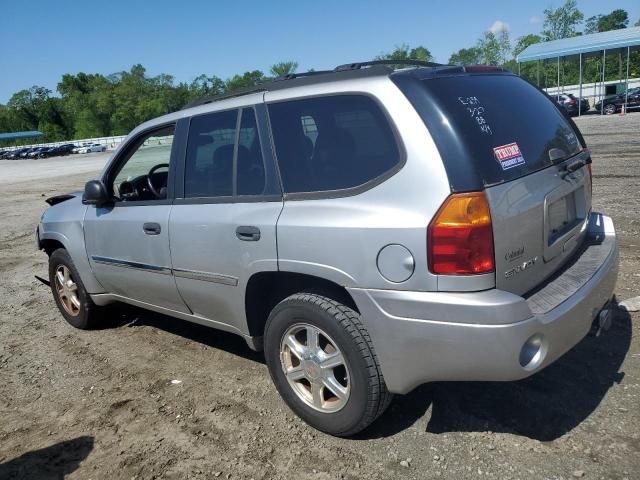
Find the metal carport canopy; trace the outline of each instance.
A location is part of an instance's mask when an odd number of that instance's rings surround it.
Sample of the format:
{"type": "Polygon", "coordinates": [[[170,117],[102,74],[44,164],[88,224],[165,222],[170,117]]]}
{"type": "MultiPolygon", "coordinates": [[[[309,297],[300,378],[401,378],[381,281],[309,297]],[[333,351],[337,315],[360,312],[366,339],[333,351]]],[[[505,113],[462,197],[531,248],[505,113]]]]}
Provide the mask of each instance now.
{"type": "Polygon", "coordinates": [[[585,53],[635,46],[640,46],[640,27],[632,27],[622,29],[578,36],[557,40],[533,44],[528,47],[517,56],[517,62],[521,63],[529,61],[540,60],[551,58],[563,57],[585,53]]]}
{"type": "Polygon", "coordinates": [[[43,133],[38,131],[21,131],[23,132],[0,133],[0,141],[7,141],[19,139],[38,137],[43,136],[43,133]]]}

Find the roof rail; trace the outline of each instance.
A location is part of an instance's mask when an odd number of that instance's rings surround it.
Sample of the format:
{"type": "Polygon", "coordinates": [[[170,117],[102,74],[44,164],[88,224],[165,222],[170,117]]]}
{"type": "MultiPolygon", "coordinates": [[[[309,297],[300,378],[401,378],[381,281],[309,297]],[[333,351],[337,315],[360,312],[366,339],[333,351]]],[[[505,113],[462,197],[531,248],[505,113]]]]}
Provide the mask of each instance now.
{"type": "Polygon", "coordinates": [[[194,107],[211,103],[217,101],[225,99],[232,98],[258,92],[266,91],[267,89],[264,83],[263,84],[259,84],[252,87],[236,89],[228,92],[215,95],[206,96],[202,98],[197,99],[185,105],[182,110],[194,107]]]}
{"type": "Polygon", "coordinates": [[[404,65],[426,67],[440,67],[448,65],[431,62],[422,61],[420,60],[407,59],[405,60],[377,60],[353,63],[340,65],[335,68],[334,71],[357,70],[363,67],[381,65],[404,65]]]}
{"type": "Polygon", "coordinates": [[[274,82],[278,81],[291,80],[297,78],[326,74],[333,73],[336,71],[332,70],[320,70],[318,71],[311,71],[296,73],[292,73],[282,76],[277,77],[273,80],[274,82]]]}

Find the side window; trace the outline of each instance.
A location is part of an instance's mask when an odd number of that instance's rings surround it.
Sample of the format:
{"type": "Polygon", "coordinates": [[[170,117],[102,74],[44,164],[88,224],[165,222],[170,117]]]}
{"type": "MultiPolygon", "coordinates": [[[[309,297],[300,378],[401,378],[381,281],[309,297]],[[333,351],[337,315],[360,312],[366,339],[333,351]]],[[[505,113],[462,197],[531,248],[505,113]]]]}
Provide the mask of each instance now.
{"type": "Polygon", "coordinates": [[[165,199],[167,195],[168,169],[171,157],[171,152],[174,136],[175,127],[171,125],[160,130],[156,130],[136,140],[134,144],[125,151],[126,159],[116,172],[110,187],[115,197],[122,201],[156,200],[165,199]],[[153,190],[149,186],[149,181],[154,186],[153,190]]]}
{"type": "Polygon", "coordinates": [[[255,113],[253,108],[246,108],[242,110],[242,115],[240,127],[237,163],[237,195],[259,195],[263,193],[265,186],[265,168],[260,143],[255,113]]]}
{"type": "Polygon", "coordinates": [[[393,132],[385,115],[373,99],[363,95],[336,95],[275,103],[268,106],[277,157],[285,193],[326,191],[344,189],[359,186],[382,175],[400,163],[400,153],[393,132]]]}
{"type": "Polygon", "coordinates": [[[231,196],[233,192],[233,158],[238,110],[219,112],[193,117],[191,121],[189,130],[185,166],[185,198],[231,196]]]}

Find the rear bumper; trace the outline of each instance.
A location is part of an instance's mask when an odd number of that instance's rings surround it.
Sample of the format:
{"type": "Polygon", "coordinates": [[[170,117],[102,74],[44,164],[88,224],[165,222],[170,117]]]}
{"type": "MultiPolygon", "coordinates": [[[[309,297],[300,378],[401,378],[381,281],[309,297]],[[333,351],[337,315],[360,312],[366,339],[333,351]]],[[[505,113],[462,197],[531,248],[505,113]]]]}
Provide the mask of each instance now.
{"type": "Polygon", "coordinates": [[[617,277],[618,261],[617,241],[611,219],[598,214],[593,214],[586,247],[558,277],[548,281],[546,286],[527,298],[496,289],[473,293],[416,292],[383,290],[349,289],[361,313],[374,345],[389,390],[396,393],[406,393],[422,383],[434,381],[508,381],[526,377],[546,367],[578,343],[590,330],[593,320],[611,298],[617,277]],[[562,281],[571,278],[573,283],[565,282],[568,294],[561,300],[545,301],[562,281]],[[576,271],[581,275],[579,283],[575,283],[576,271]]]}

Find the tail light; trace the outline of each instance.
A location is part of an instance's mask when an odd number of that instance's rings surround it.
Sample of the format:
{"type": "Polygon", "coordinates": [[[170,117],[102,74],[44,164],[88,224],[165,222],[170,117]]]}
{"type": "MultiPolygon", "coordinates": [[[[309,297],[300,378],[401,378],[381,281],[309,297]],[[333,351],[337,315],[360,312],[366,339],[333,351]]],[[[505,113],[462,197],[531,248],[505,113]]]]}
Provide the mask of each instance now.
{"type": "Polygon", "coordinates": [[[489,273],[494,271],[494,258],[493,235],[489,206],[484,192],[454,194],[448,197],[429,225],[427,233],[428,261],[429,270],[435,274],[450,274],[457,275],[489,273]]]}
{"type": "Polygon", "coordinates": [[[590,191],[592,194],[593,186],[593,179],[592,168],[592,164],[588,162],[587,167],[590,180],[590,191]]]}
{"type": "Polygon", "coordinates": [[[572,105],[576,104],[576,100],[575,99],[571,99],[567,102],[572,105]]]}

